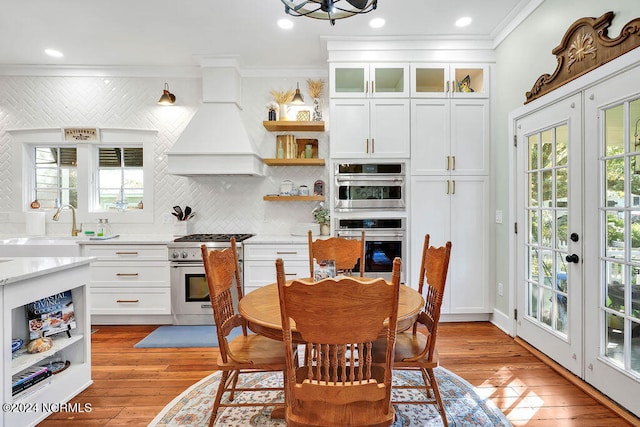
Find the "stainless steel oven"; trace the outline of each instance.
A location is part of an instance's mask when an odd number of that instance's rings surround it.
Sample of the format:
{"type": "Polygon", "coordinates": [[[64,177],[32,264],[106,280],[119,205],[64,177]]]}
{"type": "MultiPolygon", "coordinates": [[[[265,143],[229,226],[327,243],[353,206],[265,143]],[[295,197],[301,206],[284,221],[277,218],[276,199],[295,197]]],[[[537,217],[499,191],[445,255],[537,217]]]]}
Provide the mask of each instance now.
{"type": "MultiPolygon", "coordinates": [[[[401,278],[404,282],[404,273],[407,254],[405,218],[340,218],[335,220],[335,236],[350,238],[360,238],[361,232],[365,230],[365,277],[383,277],[390,280],[394,257],[400,257],[403,261],[401,278]]],[[[354,270],[359,269],[359,264],[354,270]]]]}
{"type": "MultiPolygon", "coordinates": [[[[243,250],[241,241],[253,236],[249,234],[198,234],[185,236],[177,239],[168,245],[168,253],[171,269],[171,278],[172,312],[174,324],[183,325],[205,325],[214,323],[212,308],[209,297],[208,287],[201,255],[201,245],[203,244],[212,249],[222,249],[230,246],[230,236],[236,236],[239,265],[242,274],[243,250]]],[[[235,285],[232,290],[235,305],[238,301],[235,285]]]]}
{"type": "Polygon", "coordinates": [[[339,212],[361,210],[388,210],[405,209],[405,163],[336,163],[335,168],[335,187],[334,191],[335,201],[334,209],[339,212]]]}

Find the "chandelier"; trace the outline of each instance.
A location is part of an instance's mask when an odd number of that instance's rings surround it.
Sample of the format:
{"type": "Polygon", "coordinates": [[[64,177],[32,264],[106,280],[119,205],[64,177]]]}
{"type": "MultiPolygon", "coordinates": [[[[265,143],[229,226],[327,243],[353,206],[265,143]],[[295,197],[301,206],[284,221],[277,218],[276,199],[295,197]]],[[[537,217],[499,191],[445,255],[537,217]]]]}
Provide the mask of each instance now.
{"type": "Polygon", "coordinates": [[[329,20],[331,25],[335,25],[335,20],[340,19],[347,18],[357,14],[364,14],[376,9],[377,5],[377,0],[281,0],[285,7],[285,12],[290,15],[295,16],[304,16],[316,19],[329,20]]]}

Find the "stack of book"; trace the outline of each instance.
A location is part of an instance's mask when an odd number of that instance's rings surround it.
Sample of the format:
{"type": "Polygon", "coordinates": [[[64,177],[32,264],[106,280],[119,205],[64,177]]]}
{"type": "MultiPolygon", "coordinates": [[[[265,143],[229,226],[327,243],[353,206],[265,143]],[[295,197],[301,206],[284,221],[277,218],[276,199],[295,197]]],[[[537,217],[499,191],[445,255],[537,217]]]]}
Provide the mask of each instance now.
{"type": "Polygon", "coordinates": [[[12,396],[13,396],[42,381],[51,376],[52,372],[47,367],[41,366],[33,366],[17,374],[12,376],[12,396]]]}

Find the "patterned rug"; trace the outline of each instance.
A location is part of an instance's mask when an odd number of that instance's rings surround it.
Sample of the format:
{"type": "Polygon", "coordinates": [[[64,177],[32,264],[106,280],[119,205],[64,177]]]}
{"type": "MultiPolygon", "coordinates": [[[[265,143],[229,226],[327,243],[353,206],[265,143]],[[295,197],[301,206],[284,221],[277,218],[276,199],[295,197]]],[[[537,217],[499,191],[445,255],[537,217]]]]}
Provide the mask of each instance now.
{"type": "MultiPolygon", "coordinates": [[[[511,426],[511,424],[492,402],[479,396],[471,384],[446,369],[439,367],[435,371],[450,426],[511,426]]],[[[150,427],[173,426],[206,426],[210,416],[216,389],[221,373],[216,372],[193,385],[167,405],[148,426],[150,427]]],[[[270,419],[271,407],[244,407],[242,408],[221,408],[216,420],[215,426],[286,426],[284,420],[270,419]]],[[[442,421],[434,405],[394,405],[397,416],[393,427],[424,426],[441,426],[442,421]]],[[[282,386],[282,374],[258,373],[240,376],[243,387],[262,386],[282,386]]],[[[415,384],[420,378],[419,372],[403,371],[394,371],[393,385],[402,385],[415,384]]],[[[283,401],[283,391],[264,391],[259,399],[278,403],[283,401]]],[[[420,392],[416,390],[400,390],[394,389],[392,398],[409,400],[410,396],[420,392]]],[[[256,398],[256,393],[237,393],[234,400],[238,402],[256,398]]]]}

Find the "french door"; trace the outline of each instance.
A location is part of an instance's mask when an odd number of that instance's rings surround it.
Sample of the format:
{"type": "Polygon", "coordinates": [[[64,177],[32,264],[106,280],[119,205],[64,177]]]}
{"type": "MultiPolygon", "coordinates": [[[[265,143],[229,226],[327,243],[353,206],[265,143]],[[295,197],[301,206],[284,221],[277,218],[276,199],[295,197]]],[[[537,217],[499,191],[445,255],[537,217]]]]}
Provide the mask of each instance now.
{"type": "Polygon", "coordinates": [[[582,297],[583,293],[582,234],[582,196],[585,189],[582,184],[581,95],[576,95],[517,120],[516,201],[517,232],[516,279],[517,335],[555,360],[577,375],[582,375],[582,297]]]}
{"type": "Polygon", "coordinates": [[[585,165],[592,173],[585,175],[585,184],[594,194],[585,199],[585,226],[596,234],[585,246],[585,256],[590,260],[585,265],[585,380],[640,417],[640,274],[640,94],[636,71],[625,73],[585,91],[585,136],[593,139],[593,144],[586,153],[585,165]]]}

